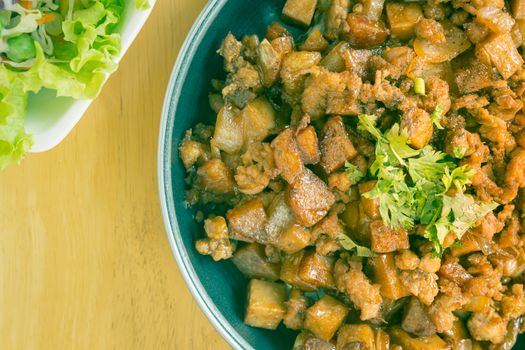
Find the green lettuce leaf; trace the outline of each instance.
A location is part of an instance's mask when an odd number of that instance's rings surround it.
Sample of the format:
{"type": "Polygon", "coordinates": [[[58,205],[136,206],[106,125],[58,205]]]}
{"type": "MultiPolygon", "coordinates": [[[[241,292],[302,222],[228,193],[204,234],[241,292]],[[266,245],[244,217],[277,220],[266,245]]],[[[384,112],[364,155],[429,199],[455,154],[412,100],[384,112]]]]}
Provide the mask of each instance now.
{"type": "MultiPolygon", "coordinates": [[[[37,93],[43,88],[55,90],[58,96],[65,96],[80,99],[94,99],[99,93],[107,75],[115,71],[117,67],[115,59],[121,52],[121,36],[115,32],[124,12],[125,0],[77,1],[71,18],[61,23],[65,38],[52,41],[56,50],[51,58],[46,55],[39,44],[35,43],[36,57],[31,68],[26,71],[20,71],[9,68],[5,65],[0,65],[0,169],[20,161],[32,144],[32,139],[24,130],[28,91],[37,93]]],[[[147,5],[147,1],[135,1],[142,9],[147,5]]]]}

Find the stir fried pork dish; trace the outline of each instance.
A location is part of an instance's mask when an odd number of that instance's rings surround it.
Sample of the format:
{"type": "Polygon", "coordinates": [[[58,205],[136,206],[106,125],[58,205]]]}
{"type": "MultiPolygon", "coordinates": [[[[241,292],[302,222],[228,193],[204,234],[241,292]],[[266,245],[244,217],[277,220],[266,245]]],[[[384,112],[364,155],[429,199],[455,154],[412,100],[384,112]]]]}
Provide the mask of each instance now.
{"type": "Polygon", "coordinates": [[[247,279],[245,324],[266,329],[285,327],[298,331],[294,349],[339,350],[512,349],[519,334],[525,331],[525,98],[525,0],[431,0],[427,2],[370,0],[287,0],[282,11],[282,23],[270,23],[264,36],[228,34],[217,52],[223,57],[226,79],[212,81],[208,102],[217,115],[214,125],[199,124],[187,131],[179,147],[180,158],[187,171],[187,203],[197,209],[196,219],[204,229],[194,248],[215,260],[230,259],[247,279]],[[300,28],[303,34],[292,36],[290,28],[300,28]]]}

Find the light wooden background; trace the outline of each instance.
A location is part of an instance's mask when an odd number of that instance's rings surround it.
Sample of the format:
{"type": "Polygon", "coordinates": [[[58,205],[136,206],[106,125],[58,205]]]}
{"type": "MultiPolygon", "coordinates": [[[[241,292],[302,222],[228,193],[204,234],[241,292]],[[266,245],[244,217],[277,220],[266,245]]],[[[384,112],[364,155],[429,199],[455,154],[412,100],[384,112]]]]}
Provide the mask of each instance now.
{"type": "Polygon", "coordinates": [[[204,5],[205,0],[158,0],[152,16],[124,59],[118,72],[110,80],[99,97],[75,129],[61,145],[47,153],[29,155],[23,163],[0,173],[0,349],[229,349],[227,345],[209,323],[193,300],[182,279],[171,253],[162,223],[157,192],[156,159],[159,121],[164,92],[179,48],[191,25],[204,5]]]}

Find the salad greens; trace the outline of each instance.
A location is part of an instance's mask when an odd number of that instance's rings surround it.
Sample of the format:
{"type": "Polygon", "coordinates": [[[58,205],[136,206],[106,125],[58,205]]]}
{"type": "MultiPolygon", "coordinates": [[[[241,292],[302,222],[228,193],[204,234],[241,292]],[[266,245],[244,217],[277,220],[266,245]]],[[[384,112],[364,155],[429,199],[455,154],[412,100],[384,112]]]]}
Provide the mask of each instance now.
{"type": "MultiPolygon", "coordinates": [[[[1,2],[4,6],[0,13],[0,170],[11,164],[19,162],[32,144],[31,136],[26,133],[24,126],[28,93],[36,93],[44,88],[55,90],[57,95],[71,97],[78,99],[89,99],[97,96],[107,75],[116,70],[117,66],[115,59],[121,51],[121,37],[116,31],[124,12],[126,0],[13,0],[1,2]]],[[[146,9],[149,5],[147,0],[135,0],[135,6],[140,9],[146,9]]]]}
{"type": "Polygon", "coordinates": [[[466,188],[475,172],[466,166],[458,166],[454,158],[429,146],[416,150],[410,147],[408,136],[395,124],[384,134],[375,127],[376,116],[359,115],[358,129],[370,133],[376,140],[375,160],[370,169],[371,174],[378,181],[372,190],[363,195],[371,199],[379,199],[379,211],[385,224],[395,229],[402,227],[408,230],[413,229],[416,224],[425,226],[425,237],[433,242],[436,254],[442,254],[444,241],[449,232],[454,233],[458,239],[481,218],[498,206],[495,202],[484,203],[475,201],[471,195],[465,194],[466,188]]]}

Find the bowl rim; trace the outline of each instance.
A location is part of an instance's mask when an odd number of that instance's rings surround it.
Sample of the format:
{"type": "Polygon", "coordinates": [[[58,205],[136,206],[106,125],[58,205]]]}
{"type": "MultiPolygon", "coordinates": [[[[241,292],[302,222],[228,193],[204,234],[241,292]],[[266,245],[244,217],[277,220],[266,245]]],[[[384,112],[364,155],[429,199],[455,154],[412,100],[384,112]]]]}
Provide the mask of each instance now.
{"type": "Polygon", "coordinates": [[[191,61],[207,30],[227,0],[210,0],[195,21],[180,50],[169,81],[165,96],[162,112],[159,135],[157,172],[158,170],[158,187],[164,225],[172,251],[180,271],[188,288],[207,318],[227,342],[236,350],[253,349],[251,345],[235,330],[218,309],[205,290],[190,261],[189,256],[183,243],[176,216],[169,213],[175,213],[174,199],[171,195],[173,190],[170,182],[171,174],[172,135],[168,131],[173,124],[177,110],[177,102],[180,96],[182,85],[187,75],[187,68],[191,61]]]}

